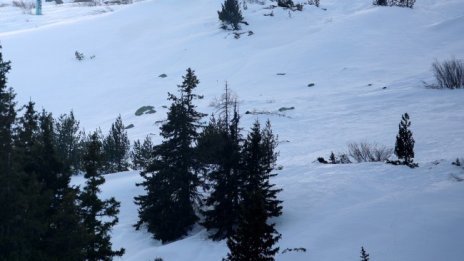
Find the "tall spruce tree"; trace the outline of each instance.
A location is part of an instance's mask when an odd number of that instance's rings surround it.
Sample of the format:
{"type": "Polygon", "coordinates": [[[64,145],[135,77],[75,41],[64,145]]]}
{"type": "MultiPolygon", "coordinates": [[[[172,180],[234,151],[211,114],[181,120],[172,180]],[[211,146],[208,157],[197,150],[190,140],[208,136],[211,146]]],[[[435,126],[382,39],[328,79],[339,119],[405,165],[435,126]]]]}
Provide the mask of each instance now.
{"type": "Polygon", "coordinates": [[[241,12],[240,7],[238,0],[225,0],[220,11],[218,11],[219,20],[221,20],[223,24],[223,28],[227,28],[227,25],[231,25],[233,30],[238,30],[240,29],[240,25],[239,25],[243,20],[244,19],[241,12]]]}
{"type": "Polygon", "coordinates": [[[16,112],[15,107],[16,104],[14,100],[15,94],[12,89],[7,87],[7,73],[11,70],[10,61],[5,61],[4,62],[0,44],[0,175],[5,178],[10,175],[12,175],[11,164],[13,145],[13,125],[15,121],[16,116],[16,112]]]}
{"type": "Polygon", "coordinates": [[[39,181],[44,185],[44,189],[51,190],[54,197],[57,193],[61,193],[64,189],[68,187],[70,180],[70,175],[65,173],[64,166],[56,152],[56,139],[54,127],[55,123],[52,114],[43,110],[39,118],[39,131],[37,141],[37,147],[35,151],[35,160],[37,161],[35,173],[37,173],[39,181]]]}
{"type": "Polygon", "coordinates": [[[12,88],[7,88],[7,73],[11,70],[10,61],[4,61],[0,45],[0,185],[0,205],[2,208],[0,212],[0,260],[29,260],[38,254],[37,250],[32,239],[41,234],[40,233],[39,225],[33,224],[33,215],[32,207],[34,206],[32,196],[35,194],[28,184],[32,184],[23,173],[14,169],[13,164],[14,153],[13,138],[14,134],[13,130],[16,117],[15,102],[15,94],[12,88]]]}
{"type": "Polygon", "coordinates": [[[32,251],[30,253],[35,257],[44,259],[49,257],[46,254],[46,250],[43,245],[49,225],[48,210],[51,204],[51,192],[44,193],[45,184],[39,181],[38,175],[42,161],[38,156],[40,145],[39,132],[40,134],[39,119],[39,115],[34,108],[34,103],[31,101],[22,108],[26,110],[23,115],[17,119],[15,130],[13,157],[13,172],[16,173],[23,183],[17,188],[24,200],[22,203],[29,214],[25,218],[33,225],[26,229],[33,229],[35,241],[30,246],[32,251]]]}
{"type": "Polygon", "coordinates": [[[193,102],[203,97],[193,93],[199,81],[193,71],[189,68],[183,79],[183,83],[178,86],[179,95],[168,94],[172,103],[169,109],[166,122],[160,128],[163,142],[153,148],[154,161],[140,175],[145,179],[139,185],[144,187],[146,194],[134,198],[139,207],[139,221],[135,226],[137,230],[145,223],[149,232],[153,233],[155,238],[165,242],[176,240],[187,233],[198,220],[195,209],[198,201],[198,191],[199,179],[197,174],[198,164],[194,146],[198,136],[197,129],[201,124],[201,119],[205,115],[198,112],[193,102]]]}
{"type": "Polygon", "coordinates": [[[15,134],[15,159],[16,165],[28,175],[35,175],[37,171],[38,165],[39,163],[36,156],[38,147],[39,140],[38,136],[39,132],[39,116],[34,107],[35,103],[31,101],[22,108],[25,109],[24,115],[18,119],[18,123],[16,127],[15,134]]]}
{"type": "Polygon", "coordinates": [[[226,89],[218,106],[220,118],[217,122],[213,116],[209,124],[202,133],[199,139],[198,146],[200,155],[203,155],[202,159],[203,163],[210,167],[206,175],[211,192],[205,202],[207,209],[203,212],[204,216],[203,224],[208,230],[212,231],[211,238],[215,240],[220,240],[232,235],[238,225],[240,209],[240,190],[241,186],[240,181],[240,152],[242,139],[238,125],[239,123],[239,116],[236,99],[230,95],[230,91],[226,84],[226,89]]]}
{"type": "Polygon", "coordinates": [[[104,184],[105,179],[102,175],[102,162],[103,158],[102,147],[102,143],[97,132],[95,132],[89,137],[83,159],[83,163],[85,171],[86,184],[80,196],[80,201],[81,213],[87,236],[87,244],[85,248],[85,260],[92,261],[111,260],[116,256],[122,256],[125,252],[124,248],[117,250],[112,250],[112,244],[110,240],[110,234],[112,227],[118,223],[118,216],[120,203],[113,198],[103,200],[99,198],[100,191],[100,186],[104,184]]]}
{"type": "Polygon", "coordinates": [[[270,179],[278,174],[273,173],[278,155],[275,150],[277,145],[277,139],[274,135],[269,121],[267,121],[265,128],[261,130],[260,123],[256,121],[246,139],[242,153],[242,168],[243,190],[242,194],[245,194],[249,191],[257,190],[261,191],[265,201],[265,207],[269,217],[276,217],[281,215],[282,211],[282,201],[277,199],[277,195],[282,189],[273,188],[276,186],[271,183],[270,179]]]}
{"type": "Polygon", "coordinates": [[[403,160],[403,164],[409,165],[413,163],[414,155],[414,144],[415,142],[410,129],[411,121],[410,123],[408,112],[401,116],[403,117],[399,125],[399,130],[398,134],[396,138],[395,150],[395,154],[399,160],[403,160]]]}
{"type": "Polygon", "coordinates": [[[274,260],[274,256],[278,251],[279,248],[273,245],[280,239],[280,235],[275,229],[273,224],[268,224],[268,218],[280,216],[282,212],[281,200],[277,200],[277,194],[282,190],[274,188],[274,185],[270,182],[270,178],[276,175],[273,171],[277,157],[275,150],[278,141],[272,132],[269,120],[262,131],[258,121],[256,121],[253,126],[245,141],[242,152],[242,166],[241,216],[239,226],[235,234],[230,237],[227,242],[230,252],[226,260],[274,260]]]}
{"type": "Polygon", "coordinates": [[[65,166],[66,171],[74,174],[81,170],[81,164],[80,160],[82,156],[81,153],[81,149],[80,145],[82,141],[83,135],[79,128],[79,121],[75,119],[73,111],[68,114],[64,114],[60,116],[56,122],[56,142],[57,152],[65,166]]]}
{"type": "Polygon", "coordinates": [[[129,158],[130,142],[128,138],[127,132],[124,127],[120,114],[112,125],[108,135],[103,142],[103,149],[106,160],[105,173],[119,172],[128,170],[129,163],[128,160],[129,158]]]}
{"type": "Polygon", "coordinates": [[[47,206],[45,210],[45,219],[46,229],[39,244],[43,255],[43,260],[61,260],[65,259],[78,261],[83,259],[83,248],[86,243],[85,232],[84,228],[81,223],[79,210],[77,203],[78,189],[70,187],[70,173],[66,171],[64,165],[56,151],[55,121],[51,114],[43,111],[39,118],[39,131],[34,152],[34,161],[36,162],[34,171],[41,185],[41,198],[46,202],[47,206]]]}
{"type": "Polygon", "coordinates": [[[275,224],[268,224],[268,215],[265,205],[265,198],[261,191],[257,190],[247,192],[243,199],[241,216],[239,225],[237,231],[233,235],[228,238],[227,243],[230,252],[228,254],[225,260],[232,261],[247,261],[251,260],[256,261],[273,261],[275,254],[279,251],[279,247],[274,247],[281,236],[274,228],[275,224]]]}

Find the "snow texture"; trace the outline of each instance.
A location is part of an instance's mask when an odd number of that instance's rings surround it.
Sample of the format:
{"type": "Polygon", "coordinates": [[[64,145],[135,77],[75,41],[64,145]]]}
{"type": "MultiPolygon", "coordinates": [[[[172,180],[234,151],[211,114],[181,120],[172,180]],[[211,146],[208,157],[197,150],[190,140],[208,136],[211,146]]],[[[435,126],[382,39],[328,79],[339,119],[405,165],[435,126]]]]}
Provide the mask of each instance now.
{"type": "MultiPolygon", "coordinates": [[[[0,0],[0,38],[5,59],[13,61],[8,83],[17,91],[20,105],[31,99],[56,115],[72,110],[88,132],[100,126],[105,133],[120,113],[126,125],[135,124],[128,132],[132,140],[151,134],[156,142],[160,141],[156,121],[165,119],[167,91],[174,93],[186,68],[192,67],[201,81],[197,91],[206,97],[199,105],[200,112],[211,113],[216,110],[209,104],[223,92],[225,81],[239,95],[241,111],[269,112],[265,114],[243,114],[242,127],[250,126],[255,119],[270,120],[281,141],[279,163],[283,168],[273,181],[283,189],[284,215],[274,220],[283,236],[279,243],[281,249],[303,247],[309,251],[278,254],[277,261],[318,260],[322,261],[359,260],[359,251],[363,245],[375,261],[460,261],[464,259],[464,184],[454,177],[464,178],[464,169],[450,165],[455,158],[464,156],[464,90],[437,90],[425,88],[423,82],[433,82],[431,64],[437,59],[464,58],[464,0],[419,0],[413,9],[373,6],[370,0],[335,1],[323,0],[320,8],[306,5],[301,13],[275,8],[273,17],[263,15],[271,12],[262,5],[249,3],[243,14],[250,26],[243,26],[240,39],[235,39],[232,33],[221,30],[217,16],[222,0],[150,0],[123,6],[86,6],[70,3],[59,5],[44,3],[43,16],[37,17],[12,6],[10,1],[0,0]],[[421,167],[414,169],[377,163],[338,165],[322,165],[314,162],[317,157],[345,151],[348,143],[364,141],[393,146],[401,117],[406,111],[410,115],[415,141],[415,160],[421,167]],[[153,105],[157,113],[135,116],[135,110],[146,105],[153,105]],[[75,51],[85,54],[85,60],[76,61],[75,51]],[[293,111],[277,112],[281,107],[296,107],[293,111]]],[[[135,171],[108,175],[102,196],[114,196],[122,202],[120,220],[113,232],[114,247],[124,246],[127,252],[121,260],[146,261],[161,257],[165,260],[221,260],[227,253],[226,241],[216,242],[208,240],[206,231],[198,226],[184,239],[163,246],[144,231],[133,231],[138,215],[132,197],[144,192],[134,184],[141,179],[135,171]]],[[[72,182],[82,184],[84,178],[78,177],[72,182]]]]}

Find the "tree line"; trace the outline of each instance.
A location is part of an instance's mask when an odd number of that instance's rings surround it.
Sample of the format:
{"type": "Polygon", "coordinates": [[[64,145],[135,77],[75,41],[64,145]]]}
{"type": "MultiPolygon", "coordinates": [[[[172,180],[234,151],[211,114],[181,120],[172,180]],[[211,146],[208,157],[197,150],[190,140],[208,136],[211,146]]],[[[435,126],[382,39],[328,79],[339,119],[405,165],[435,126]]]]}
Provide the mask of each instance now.
{"type": "Polygon", "coordinates": [[[83,138],[81,155],[77,156],[73,145],[77,142],[75,134],[78,128],[72,113],[55,120],[51,113],[44,111],[38,113],[32,100],[18,111],[13,88],[7,88],[7,74],[11,68],[9,60],[4,62],[0,47],[0,184],[0,207],[0,260],[10,260],[19,261],[26,260],[111,260],[115,256],[123,255],[124,249],[113,249],[110,239],[111,228],[118,222],[119,204],[114,198],[106,199],[99,198],[100,186],[106,181],[102,175],[103,163],[103,143],[96,132],[83,138]],[[86,182],[83,188],[70,185],[71,175],[78,168],[85,174],[86,182]],[[82,158],[78,162],[75,158],[82,158]]]}
{"type": "Polygon", "coordinates": [[[269,120],[263,127],[257,120],[245,138],[239,125],[240,119],[237,100],[233,99],[228,88],[221,101],[217,116],[212,115],[208,125],[201,121],[206,115],[197,111],[194,102],[203,96],[193,93],[199,81],[193,70],[188,69],[176,94],[168,94],[168,100],[172,103],[168,110],[167,119],[160,129],[163,142],[155,146],[148,136],[143,142],[135,141],[131,153],[129,140],[120,116],[116,120],[106,137],[99,129],[88,134],[81,131],[72,111],[57,118],[45,110],[37,112],[32,101],[18,109],[14,89],[7,87],[7,75],[11,68],[9,60],[4,62],[0,47],[0,181],[3,185],[0,189],[0,260],[110,260],[124,254],[124,248],[113,249],[110,233],[113,226],[117,224],[120,204],[115,198],[103,199],[99,197],[100,187],[105,181],[103,174],[124,171],[130,168],[142,169],[143,182],[137,185],[144,187],[146,193],[134,199],[139,208],[139,222],[134,225],[136,229],[145,228],[157,239],[165,243],[176,240],[187,234],[194,224],[200,224],[207,228],[213,240],[226,239],[230,250],[226,260],[272,260],[279,247],[274,246],[281,236],[268,219],[282,214],[282,207],[277,195],[281,190],[271,183],[277,158],[277,137],[273,134],[269,120]],[[86,181],[82,188],[71,184],[71,176],[78,173],[83,174],[86,181]]]}

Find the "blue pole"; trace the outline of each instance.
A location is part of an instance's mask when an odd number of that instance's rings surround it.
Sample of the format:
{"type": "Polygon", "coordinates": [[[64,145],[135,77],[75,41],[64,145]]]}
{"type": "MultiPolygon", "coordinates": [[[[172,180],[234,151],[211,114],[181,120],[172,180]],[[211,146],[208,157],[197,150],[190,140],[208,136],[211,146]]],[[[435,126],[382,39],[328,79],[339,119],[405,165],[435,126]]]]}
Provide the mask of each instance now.
{"type": "Polygon", "coordinates": [[[42,1],[40,0],[36,0],[36,15],[42,15],[42,1]]]}

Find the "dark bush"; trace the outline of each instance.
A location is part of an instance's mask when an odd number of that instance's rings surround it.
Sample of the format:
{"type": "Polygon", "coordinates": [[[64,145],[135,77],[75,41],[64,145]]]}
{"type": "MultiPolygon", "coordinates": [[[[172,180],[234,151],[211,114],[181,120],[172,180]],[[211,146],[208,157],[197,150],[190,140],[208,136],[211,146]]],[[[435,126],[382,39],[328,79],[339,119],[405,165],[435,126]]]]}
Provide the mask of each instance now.
{"type": "Polygon", "coordinates": [[[318,162],[323,164],[327,164],[330,162],[328,162],[322,157],[318,157],[317,160],[318,162]]]}
{"type": "Polygon", "coordinates": [[[277,3],[278,6],[281,7],[287,8],[291,8],[295,5],[294,4],[292,0],[278,0],[277,3]]]}
{"type": "Polygon", "coordinates": [[[374,0],[374,3],[372,4],[382,6],[386,6],[388,5],[388,1],[386,0],[374,0]]]}
{"type": "Polygon", "coordinates": [[[236,0],[224,0],[226,1],[222,4],[222,8],[221,11],[218,11],[219,20],[221,20],[223,24],[221,28],[226,29],[228,25],[231,25],[233,30],[239,30],[240,28],[239,24],[243,22],[243,18],[238,1],[236,0]]]}

